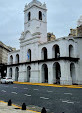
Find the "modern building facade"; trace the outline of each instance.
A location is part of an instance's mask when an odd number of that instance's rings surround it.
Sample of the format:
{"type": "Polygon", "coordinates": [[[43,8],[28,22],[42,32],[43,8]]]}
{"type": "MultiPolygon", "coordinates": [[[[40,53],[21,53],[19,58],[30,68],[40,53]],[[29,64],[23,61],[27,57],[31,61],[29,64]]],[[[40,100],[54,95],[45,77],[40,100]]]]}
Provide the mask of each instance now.
{"type": "Polygon", "coordinates": [[[82,50],[81,52],[82,44],[82,37],[80,36],[72,36],[64,37],[56,39],[57,38],[52,36],[52,39],[54,40],[49,40],[49,33],[47,36],[47,11],[45,2],[44,4],[43,4],[37,0],[31,0],[33,1],[28,4],[25,5],[24,14],[24,32],[21,33],[20,42],[20,50],[17,50],[9,53],[8,55],[8,59],[7,76],[10,76],[14,79],[12,80],[23,82],[43,83],[56,84],[82,84],[82,50]]]}

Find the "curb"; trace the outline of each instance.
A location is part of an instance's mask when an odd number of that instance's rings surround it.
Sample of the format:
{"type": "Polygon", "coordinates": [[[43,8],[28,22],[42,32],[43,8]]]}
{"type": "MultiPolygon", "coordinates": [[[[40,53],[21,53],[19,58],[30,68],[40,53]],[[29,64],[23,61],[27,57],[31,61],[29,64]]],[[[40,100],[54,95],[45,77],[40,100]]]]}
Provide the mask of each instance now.
{"type": "Polygon", "coordinates": [[[56,87],[60,87],[73,88],[82,88],[82,85],[59,85],[53,84],[41,83],[35,83],[23,82],[13,82],[16,84],[21,84],[34,85],[45,86],[56,87]]]}

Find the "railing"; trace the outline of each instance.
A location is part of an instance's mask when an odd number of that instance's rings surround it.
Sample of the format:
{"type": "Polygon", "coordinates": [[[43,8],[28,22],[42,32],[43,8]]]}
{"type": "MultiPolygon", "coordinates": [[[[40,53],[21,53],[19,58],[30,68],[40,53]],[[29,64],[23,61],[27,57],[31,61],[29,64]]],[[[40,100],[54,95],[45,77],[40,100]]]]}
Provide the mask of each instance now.
{"type": "Polygon", "coordinates": [[[38,63],[43,63],[49,61],[47,62],[54,61],[67,60],[76,62],[80,59],[79,58],[75,58],[67,57],[61,57],[57,58],[54,58],[43,60],[30,61],[23,62],[15,63],[10,62],[8,65],[9,67],[9,65],[12,66],[10,65],[14,66],[18,65],[25,64],[38,63]]]}
{"type": "Polygon", "coordinates": [[[10,65],[14,63],[12,62],[7,63],[10,64],[10,65]]]}
{"type": "Polygon", "coordinates": [[[17,62],[16,60],[15,63],[14,62],[10,62],[8,63],[9,65],[13,64],[19,64],[18,60],[17,62]]]}

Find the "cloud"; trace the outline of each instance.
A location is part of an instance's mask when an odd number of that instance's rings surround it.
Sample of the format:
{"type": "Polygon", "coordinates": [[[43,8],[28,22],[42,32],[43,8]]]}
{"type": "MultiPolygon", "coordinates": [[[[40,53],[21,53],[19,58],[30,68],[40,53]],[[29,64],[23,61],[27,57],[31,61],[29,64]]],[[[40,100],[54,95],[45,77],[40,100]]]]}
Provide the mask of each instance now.
{"type": "MultiPolygon", "coordinates": [[[[39,0],[43,3],[46,2],[48,11],[47,17],[48,21],[48,31],[53,32],[56,36],[57,37],[67,36],[69,33],[70,28],[75,28],[77,24],[77,21],[80,16],[81,14],[82,16],[82,7],[81,3],[82,5],[82,0],[71,0],[73,1],[69,0],[39,0]]],[[[31,0],[13,0],[15,1],[7,0],[8,1],[4,0],[0,0],[0,41],[1,41],[7,45],[13,46],[14,47],[19,48],[20,44],[19,46],[19,40],[18,40],[22,31],[24,30],[24,16],[23,12],[25,4],[31,2],[31,0]]]]}

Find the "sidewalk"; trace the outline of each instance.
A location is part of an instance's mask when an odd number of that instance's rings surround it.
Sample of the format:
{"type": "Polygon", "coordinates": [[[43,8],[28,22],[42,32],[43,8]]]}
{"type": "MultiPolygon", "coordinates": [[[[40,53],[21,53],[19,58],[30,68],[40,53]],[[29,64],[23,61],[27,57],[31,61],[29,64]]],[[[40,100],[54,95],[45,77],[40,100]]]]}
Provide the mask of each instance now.
{"type": "Polygon", "coordinates": [[[0,101],[0,113],[41,113],[39,112],[28,110],[21,110],[21,108],[17,106],[12,104],[12,106],[8,106],[7,103],[7,102],[0,101]]]}

